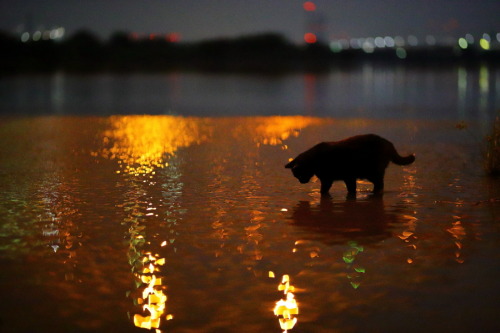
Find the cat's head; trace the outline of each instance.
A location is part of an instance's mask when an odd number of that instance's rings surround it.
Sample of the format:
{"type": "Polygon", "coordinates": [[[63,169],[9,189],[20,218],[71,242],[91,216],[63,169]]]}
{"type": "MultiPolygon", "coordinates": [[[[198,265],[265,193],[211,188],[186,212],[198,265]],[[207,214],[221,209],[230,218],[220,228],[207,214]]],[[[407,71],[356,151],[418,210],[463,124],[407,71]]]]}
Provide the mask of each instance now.
{"type": "Polygon", "coordinates": [[[313,176],[314,174],[313,170],[305,163],[300,163],[297,158],[290,162],[285,165],[285,168],[290,168],[295,178],[296,177],[299,181],[299,182],[303,184],[308,183],[313,176]]]}

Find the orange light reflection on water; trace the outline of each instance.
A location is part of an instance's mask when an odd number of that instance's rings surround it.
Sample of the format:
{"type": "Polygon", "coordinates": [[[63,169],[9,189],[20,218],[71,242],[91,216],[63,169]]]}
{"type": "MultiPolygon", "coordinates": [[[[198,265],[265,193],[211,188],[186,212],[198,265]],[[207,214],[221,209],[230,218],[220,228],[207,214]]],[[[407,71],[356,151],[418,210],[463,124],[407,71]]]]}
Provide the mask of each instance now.
{"type": "Polygon", "coordinates": [[[320,118],[297,116],[288,116],[284,117],[280,116],[274,116],[276,117],[257,118],[258,123],[255,129],[255,140],[258,145],[283,145],[284,149],[286,149],[286,145],[284,145],[284,141],[292,137],[298,137],[301,129],[314,125],[318,125],[325,121],[320,118]]]}
{"type": "MultiPolygon", "coordinates": [[[[167,259],[155,252],[147,251],[147,247],[154,246],[147,237],[147,219],[163,221],[168,219],[149,210],[160,206],[148,201],[147,194],[149,186],[154,186],[159,177],[157,173],[158,169],[167,169],[161,173],[170,175],[175,171],[180,175],[184,172],[177,164],[177,154],[180,149],[210,141],[214,144],[226,147],[228,137],[233,137],[238,140],[252,140],[247,142],[257,148],[264,145],[279,146],[283,149],[287,149],[286,140],[298,136],[303,128],[325,122],[318,118],[298,116],[276,117],[246,117],[237,122],[238,126],[234,126],[234,119],[228,122],[222,121],[223,126],[218,128],[210,118],[191,118],[171,116],[115,116],[109,118],[110,128],[102,133],[103,149],[94,155],[117,161],[119,169],[115,173],[133,177],[123,177],[130,187],[123,206],[127,216],[123,223],[128,226],[130,239],[129,260],[137,282],[137,290],[130,292],[136,305],[140,306],[142,311],[133,315],[134,326],[146,329],[155,329],[160,333],[161,321],[172,319],[172,315],[166,313],[167,294],[162,271],[167,259]],[[135,177],[146,177],[152,179],[149,183],[135,182],[135,177]]],[[[280,325],[285,332],[293,328],[297,321],[298,307],[293,293],[294,287],[290,285],[288,276],[284,276],[279,288],[287,296],[276,303],[275,314],[280,317],[280,325]]],[[[251,260],[260,261],[264,257],[259,245],[263,237],[261,230],[265,218],[260,210],[252,210],[244,230],[249,247],[245,250],[251,252],[251,260]]],[[[262,198],[254,195],[259,186],[252,173],[244,173],[243,178],[242,194],[245,200],[255,200],[257,205],[262,198]]],[[[225,210],[217,210],[216,218],[212,225],[216,232],[215,236],[222,242],[221,249],[231,229],[224,223],[225,210]]],[[[211,158],[215,161],[227,161],[228,149],[215,149],[211,158]]],[[[161,204],[165,208],[176,209],[165,201],[161,204]]],[[[242,253],[246,246],[241,244],[237,249],[242,253]]],[[[222,255],[222,250],[218,250],[215,257],[222,255]]],[[[170,198],[175,201],[178,191],[170,198]]],[[[167,245],[168,241],[163,241],[162,247],[167,245]]],[[[222,182],[219,186],[224,190],[222,182]]],[[[217,202],[214,206],[221,207],[217,202]]]]}
{"type": "MultiPolygon", "coordinates": [[[[142,272],[135,273],[145,285],[141,297],[137,297],[138,304],[143,304],[143,310],[150,314],[146,316],[139,314],[134,314],[134,322],[135,326],[146,329],[159,328],[161,320],[165,312],[166,308],[167,296],[164,292],[165,287],[162,283],[162,278],[156,276],[155,272],[159,271],[159,266],[163,266],[165,263],[165,258],[159,258],[158,255],[153,256],[149,251],[142,257],[143,267],[142,272]]],[[[172,314],[167,314],[164,319],[169,320],[173,318],[172,314]]]]}
{"type": "Polygon", "coordinates": [[[120,168],[117,173],[123,172],[132,175],[154,175],[155,169],[167,166],[166,155],[172,155],[179,149],[206,141],[209,135],[206,131],[207,127],[203,125],[200,119],[171,116],[115,116],[110,118],[112,128],[104,132],[103,137],[104,148],[101,152],[101,156],[118,161],[120,168]]]}
{"type": "MultiPolygon", "coordinates": [[[[278,290],[283,292],[287,297],[284,299],[280,299],[276,304],[273,311],[275,315],[279,317],[279,321],[281,329],[285,332],[294,328],[298,320],[297,316],[299,313],[299,309],[293,293],[295,291],[295,287],[290,284],[290,279],[289,275],[283,275],[281,283],[278,286],[278,290]]],[[[269,275],[272,279],[274,277],[274,273],[269,271],[269,275]]]]}
{"type": "Polygon", "coordinates": [[[454,216],[455,221],[453,222],[451,227],[446,230],[452,235],[455,240],[456,251],[455,252],[455,259],[459,264],[464,263],[464,259],[462,258],[462,254],[461,254],[463,246],[463,239],[466,237],[467,233],[465,229],[462,224],[461,219],[459,216],[454,216]]]}

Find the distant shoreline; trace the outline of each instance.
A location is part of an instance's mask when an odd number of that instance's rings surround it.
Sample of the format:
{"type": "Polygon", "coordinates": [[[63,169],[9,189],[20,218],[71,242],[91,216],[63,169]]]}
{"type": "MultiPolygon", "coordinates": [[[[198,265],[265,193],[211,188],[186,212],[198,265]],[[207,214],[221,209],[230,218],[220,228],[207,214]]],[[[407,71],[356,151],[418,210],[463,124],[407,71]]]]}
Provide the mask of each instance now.
{"type": "Polygon", "coordinates": [[[0,75],[11,75],[31,73],[94,73],[171,72],[175,71],[190,72],[260,74],[276,75],[297,72],[325,72],[338,68],[351,68],[367,63],[371,63],[390,66],[422,66],[426,67],[477,66],[485,64],[497,67],[500,63],[500,49],[483,50],[478,47],[474,48],[462,49],[457,45],[375,49],[368,53],[362,49],[331,50],[329,46],[323,44],[301,45],[292,44],[281,35],[272,33],[239,37],[231,39],[217,39],[191,43],[182,43],[165,40],[135,39],[125,33],[117,33],[104,43],[90,32],[82,31],[61,42],[49,40],[22,42],[15,36],[0,32],[0,44],[4,50],[0,67],[0,75]]]}

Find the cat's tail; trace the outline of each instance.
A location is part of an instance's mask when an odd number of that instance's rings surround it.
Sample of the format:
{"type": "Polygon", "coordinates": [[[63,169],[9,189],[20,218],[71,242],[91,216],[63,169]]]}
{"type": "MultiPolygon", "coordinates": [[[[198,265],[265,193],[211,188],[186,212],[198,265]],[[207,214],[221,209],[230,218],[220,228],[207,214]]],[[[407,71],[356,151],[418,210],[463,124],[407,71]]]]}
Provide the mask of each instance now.
{"type": "Polygon", "coordinates": [[[399,165],[408,165],[414,162],[415,160],[415,155],[413,154],[403,157],[402,155],[401,157],[395,149],[391,161],[396,164],[399,165]]]}

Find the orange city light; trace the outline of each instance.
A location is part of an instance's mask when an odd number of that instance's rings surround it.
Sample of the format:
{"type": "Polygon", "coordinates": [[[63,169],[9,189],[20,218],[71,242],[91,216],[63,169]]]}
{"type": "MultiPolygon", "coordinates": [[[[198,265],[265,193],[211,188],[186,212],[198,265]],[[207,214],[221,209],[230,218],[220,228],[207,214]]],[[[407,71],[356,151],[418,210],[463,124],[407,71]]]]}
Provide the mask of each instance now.
{"type": "Polygon", "coordinates": [[[304,34],[304,39],[306,43],[311,44],[315,43],[317,42],[317,38],[315,34],[313,33],[308,33],[304,34]]]}

